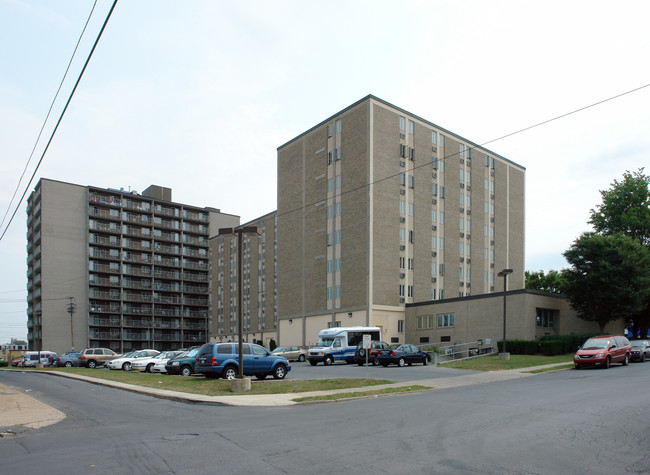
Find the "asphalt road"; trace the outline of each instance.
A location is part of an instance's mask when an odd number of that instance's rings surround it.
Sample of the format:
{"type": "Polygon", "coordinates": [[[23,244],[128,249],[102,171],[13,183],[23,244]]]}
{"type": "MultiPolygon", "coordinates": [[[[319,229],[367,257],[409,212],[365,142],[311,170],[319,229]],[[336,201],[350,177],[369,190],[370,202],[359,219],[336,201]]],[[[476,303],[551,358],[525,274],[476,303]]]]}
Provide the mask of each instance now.
{"type": "Polygon", "coordinates": [[[569,370],[503,382],[452,389],[334,403],[268,408],[210,406],[164,400],[45,374],[0,372],[0,383],[30,391],[30,395],[66,413],[68,417],[58,424],[0,439],[0,464],[2,473],[148,474],[265,473],[313,474],[352,473],[506,473],[529,474],[550,473],[573,474],[650,473],[650,404],[646,390],[650,363],[613,367],[608,370],[569,370]]]}

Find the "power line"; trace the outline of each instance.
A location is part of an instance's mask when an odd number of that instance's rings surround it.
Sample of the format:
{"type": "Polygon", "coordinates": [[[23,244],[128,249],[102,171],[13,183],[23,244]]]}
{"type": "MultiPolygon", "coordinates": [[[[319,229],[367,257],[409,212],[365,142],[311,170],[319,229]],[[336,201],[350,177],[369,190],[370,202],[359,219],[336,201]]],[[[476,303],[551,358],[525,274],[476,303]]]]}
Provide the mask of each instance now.
{"type": "Polygon", "coordinates": [[[28,184],[27,184],[24,192],[3,232],[0,236],[0,241],[3,239],[28,191],[35,176],[54,137],[76,90],[102,35],[118,1],[114,0],[110,10],[95,41],[86,61],[82,69],[65,105],[50,137],[28,184]]]}
{"type": "Polygon", "coordinates": [[[95,1],[82,31],[79,37],[73,52],[63,76],[53,99],[33,147],[24,169],[20,177],[15,190],[9,203],[2,220],[0,223],[0,228],[2,227],[10,210],[24,176],[31,161],[44,129],[47,123],[54,105],[58,97],[60,91],[64,83],[71,66],[72,62],[76,55],[78,48],[97,4],[97,0],[95,1]]]}
{"type": "MultiPolygon", "coordinates": [[[[644,85],[607,98],[565,113],[518,130],[488,141],[478,144],[478,147],[483,147],[488,144],[495,142],[549,123],[585,110],[607,102],[641,90],[645,88],[650,87],[650,83],[644,85]]],[[[400,176],[404,172],[400,172],[380,178],[370,183],[362,185],[340,193],[339,196],[341,196],[361,190],[375,184],[400,176]]],[[[293,213],[321,203],[324,200],[320,200],[277,214],[278,217],[293,213]]],[[[459,155],[460,151],[437,159],[439,161],[444,161],[449,158],[459,155]]],[[[429,161],[421,165],[415,166],[410,170],[414,170],[430,165],[429,161]]],[[[470,147],[475,149],[477,147],[470,147]]]]}

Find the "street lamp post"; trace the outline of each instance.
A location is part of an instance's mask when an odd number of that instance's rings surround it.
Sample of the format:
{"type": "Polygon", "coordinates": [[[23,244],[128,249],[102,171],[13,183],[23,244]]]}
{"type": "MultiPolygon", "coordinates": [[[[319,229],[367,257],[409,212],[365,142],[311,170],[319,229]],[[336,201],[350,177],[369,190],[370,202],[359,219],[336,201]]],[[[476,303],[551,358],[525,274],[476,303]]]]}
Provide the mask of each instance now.
{"type": "Polygon", "coordinates": [[[232,391],[241,392],[250,389],[250,380],[244,379],[243,360],[243,291],[243,260],[242,251],[244,234],[253,234],[260,235],[258,226],[244,226],[237,228],[219,228],[219,235],[237,235],[237,243],[238,275],[237,281],[238,297],[238,353],[239,357],[238,372],[238,376],[233,382],[232,391]]]}
{"type": "Polygon", "coordinates": [[[504,269],[498,273],[498,276],[504,278],[503,304],[503,347],[502,352],[499,353],[499,359],[505,360],[509,360],[509,354],[506,350],[506,300],[507,280],[507,276],[512,273],[513,273],[513,269],[504,269]]]}

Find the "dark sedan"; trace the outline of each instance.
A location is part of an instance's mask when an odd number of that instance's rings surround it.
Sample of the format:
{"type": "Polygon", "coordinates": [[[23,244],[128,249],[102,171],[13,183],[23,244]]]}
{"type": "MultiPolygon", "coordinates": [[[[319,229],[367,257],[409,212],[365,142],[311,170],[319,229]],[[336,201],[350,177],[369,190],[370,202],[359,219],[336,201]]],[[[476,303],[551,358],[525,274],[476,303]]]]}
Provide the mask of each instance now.
{"type": "Polygon", "coordinates": [[[378,357],[378,363],[385,367],[391,364],[395,364],[399,366],[411,365],[414,363],[419,363],[426,365],[430,360],[430,355],[411,344],[403,344],[399,345],[393,345],[388,349],[380,350],[378,357]]]}
{"type": "Polygon", "coordinates": [[[638,360],[642,362],[646,362],[646,359],[650,359],[650,340],[636,340],[631,342],[631,346],[630,357],[631,360],[638,360]]]}

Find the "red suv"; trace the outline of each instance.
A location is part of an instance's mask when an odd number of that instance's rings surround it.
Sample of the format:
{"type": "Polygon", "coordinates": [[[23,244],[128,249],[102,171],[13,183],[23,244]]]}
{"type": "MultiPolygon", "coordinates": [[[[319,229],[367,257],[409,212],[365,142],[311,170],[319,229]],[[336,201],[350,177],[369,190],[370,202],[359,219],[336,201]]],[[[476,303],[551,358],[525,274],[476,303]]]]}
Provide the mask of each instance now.
{"type": "Polygon", "coordinates": [[[354,357],[356,363],[360,366],[364,365],[366,361],[366,351],[368,352],[367,359],[368,363],[374,365],[378,365],[378,357],[380,350],[390,348],[390,344],[380,341],[371,341],[371,348],[367,350],[363,348],[363,342],[360,342],[357,346],[354,357]]]}
{"type": "Polygon", "coordinates": [[[622,363],[624,366],[628,364],[630,358],[631,348],[629,340],[623,336],[600,336],[590,338],[579,348],[574,357],[574,364],[576,369],[591,366],[596,367],[609,368],[611,363],[622,363]]]}

